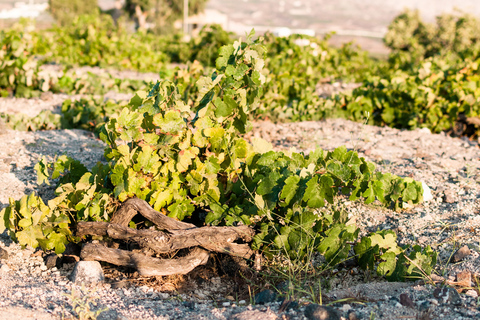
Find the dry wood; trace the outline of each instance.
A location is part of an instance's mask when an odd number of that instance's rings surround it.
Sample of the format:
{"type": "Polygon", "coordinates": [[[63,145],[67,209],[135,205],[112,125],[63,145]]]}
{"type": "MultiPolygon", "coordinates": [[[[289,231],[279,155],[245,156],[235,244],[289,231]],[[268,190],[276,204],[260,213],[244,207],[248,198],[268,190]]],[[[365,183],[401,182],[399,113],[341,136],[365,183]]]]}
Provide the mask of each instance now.
{"type": "Polygon", "coordinates": [[[187,273],[200,264],[205,264],[208,259],[208,251],[220,252],[247,259],[251,257],[253,252],[247,243],[239,244],[233,242],[239,239],[250,243],[254,234],[253,230],[247,226],[231,227],[219,227],[209,226],[198,228],[195,225],[178,221],[155,210],[146,202],[137,198],[133,198],[126,201],[119,210],[115,212],[110,222],[78,222],[76,236],[94,235],[99,236],[107,236],[113,239],[128,242],[136,242],[140,247],[150,249],[156,253],[172,253],[180,249],[193,248],[188,256],[175,259],[161,259],[150,257],[144,254],[129,251],[106,247],[102,245],[89,243],[82,248],[81,258],[87,260],[95,260],[108,262],[116,265],[127,266],[137,269],[141,275],[147,276],[160,275],[183,274],[187,273]],[[155,224],[157,229],[133,229],[128,227],[129,222],[138,213],[155,224]]]}
{"type": "Polygon", "coordinates": [[[467,117],[466,120],[467,123],[470,124],[471,124],[478,127],[480,126],[480,118],[478,117],[467,117]]]}
{"type": "Polygon", "coordinates": [[[107,235],[111,238],[121,240],[137,242],[143,248],[149,248],[158,253],[166,253],[181,249],[200,246],[208,250],[222,253],[226,253],[248,259],[253,253],[248,244],[236,244],[232,242],[240,238],[248,242],[252,240],[253,230],[246,226],[234,227],[204,227],[179,231],[174,231],[173,233],[153,230],[149,229],[138,230],[116,224],[101,222],[79,222],[77,228],[77,236],[91,235],[102,236],[107,235]]]}
{"type": "Polygon", "coordinates": [[[82,248],[81,257],[84,260],[90,260],[103,261],[117,265],[130,267],[138,270],[139,274],[143,276],[162,276],[178,274],[186,274],[193,270],[194,268],[207,262],[209,256],[209,252],[198,247],[193,249],[187,256],[175,259],[162,259],[150,257],[141,254],[119,249],[108,248],[100,244],[88,243],[82,248]]]}
{"type": "Polygon", "coordinates": [[[125,201],[121,208],[115,212],[110,222],[116,224],[127,226],[128,224],[137,213],[139,213],[147,219],[157,225],[160,229],[173,230],[181,230],[186,229],[195,228],[196,226],[192,224],[179,221],[164,215],[161,213],[155,210],[145,201],[135,197],[125,201]]]}

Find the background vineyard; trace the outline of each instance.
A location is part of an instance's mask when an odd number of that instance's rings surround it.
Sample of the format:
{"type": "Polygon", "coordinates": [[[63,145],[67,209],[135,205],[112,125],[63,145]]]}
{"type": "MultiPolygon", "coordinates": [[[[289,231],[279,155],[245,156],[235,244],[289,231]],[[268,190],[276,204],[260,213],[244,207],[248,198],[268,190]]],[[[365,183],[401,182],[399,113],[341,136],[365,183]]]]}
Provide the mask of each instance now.
{"type": "Polygon", "coordinates": [[[391,279],[430,273],[437,256],[429,247],[399,247],[393,231],[377,231],[358,240],[358,230],[335,205],[339,194],[370,203],[374,201],[397,210],[423,202],[423,185],[417,181],[380,172],[356,153],[343,147],[331,152],[318,150],[309,154],[274,152],[262,140],[250,145],[242,136],[249,131],[251,120],[300,121],[340,117],[382,126],[410,129],[423,128],[477,139],[479,135],[480,81],[478,70],[480,59],[480,21],[467,13],[441,15],[434,24],[422,22],[417,12],[405,11],[393,21],[384,40],[391,49],[388,59],[375,59],[351,43],[338,47],[329,46],[328,36],[322,39],[297,35],[281,38],[268,33],[260,37],[253,32],[241,39],[215,25],[203,28],[197,37],[185,42],[181,34],[157,34],[141,30],[132,33],[104,13],[76,16],[73,23],[37,32],[28,20],[0,33],[0,94],[4,97],[38,97],[47,92],[86,95],[78,100],[65,100],[60,113],[43,112],[34,117],[1,114],[6,125],[17,130],[38,130],[76,128],[92,131],[106,144],[105,161],[90,169],[65,154],[52,163],[42,160],[36,165],[39,183],[56,183],[56,197],[46,204],[35,193],[15,201],[2,211],[0,229],[8,229],[10,236],[22,244],[62,253],[67,242],[82,242],[73,233],[77,221],[107,221],[122,202],[134,196],[146,200],[157,210],[177,219],[212,225],[250,225],[257,233],[251,247],[272,258],[278,255],[302,262],[313,250],[323,255],[329,267],[355,257],[363,268],[375,270],[391,279]],[[84,66],[158,73],[161,80],[155,83],[139,80],[76,74],[75,69],[84,66]],[[356,89],[320,97],[318,87],[326,83],[356,83],[356,89]],[[105,101],[101,95],[109,91],[132,93],[130,102],[105,101]],[[65,68],[58,75],[45,72],[49,63],[65,68]]]}

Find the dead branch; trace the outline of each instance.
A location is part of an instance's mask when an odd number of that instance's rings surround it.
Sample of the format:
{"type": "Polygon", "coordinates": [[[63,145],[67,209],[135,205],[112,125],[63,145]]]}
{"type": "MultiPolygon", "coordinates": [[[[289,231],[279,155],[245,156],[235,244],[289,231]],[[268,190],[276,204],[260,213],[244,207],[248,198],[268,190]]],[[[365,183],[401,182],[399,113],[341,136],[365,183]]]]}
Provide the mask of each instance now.
{"type": "Polygon", "coordinates": [[[178,274],[186,274],[193,270],[194,268],[207,262],[209,256],[209,252],[198,247],[192,250],[187,256],[175,259],[162,259],[151,257],[141,254],[119,249],[108,248],[100,244],[88,243],[82,248],[81,257],[84,260],[92,260],[108,262],[116,265],[134,268],[138,271],[141,276],[162,276],[178,274]]]}
{"type": "Polygon", "coordinates": [[[199,246],[211,251],[222,253],[226,253],[248,259],[253,253],[248,244],[236,244],[232,242],[238,239],[242,239],[245,241],[251,241],[254,231],[250,228],[246,226],[234,227],[216,227],[210,226],[184,230],[176,230],[172,232],[158,231],[151,229],[138,230],[116,224],[101,222],[79,222],[77,228],[77,236],[93,235],[98,236],[108,236],[113,239],[136,242],[140,247],[152,249],[155,253],[164,253],[173,252],[177,250],[199,246]]]}
{"type": "Polygon", "coordinates": [[[98,244],[88,243],[82,249],[81,258],[87,260],[95,260],[107,262],[117,265],[128,266],[137,269],[141,275],[147,276],[160,275],[183,274],[187,273],[200,264],[205,264],[208,259],[208,251],[223,253],[247,259],[254,254],[247,243],[233,243],[240,239],[246,242],[251,242],[255,232],[247,226],[231,227],[223,227],[207,226],[198,228],[192,224],[178,221],[155,210],[146,202],[137,198],[133,198],[126,201],[119,210],[115,212],[110,222],[78,222],[76,235],[81,237],[86,235],[99,236],[107,236],[114,240],[121,240],[127,242],[135,242],[143,249],[149,249],[155,253],[173,253],[178,250],[192,248],[187,256],[176,259],[162,259],[151,257],[141,253],[135,253],[130,251],[111,248],[98,244]],[[138,213],[155,224],[156,228],[144,229],[135,229],[127,227],[129,223],[138,213]]]}

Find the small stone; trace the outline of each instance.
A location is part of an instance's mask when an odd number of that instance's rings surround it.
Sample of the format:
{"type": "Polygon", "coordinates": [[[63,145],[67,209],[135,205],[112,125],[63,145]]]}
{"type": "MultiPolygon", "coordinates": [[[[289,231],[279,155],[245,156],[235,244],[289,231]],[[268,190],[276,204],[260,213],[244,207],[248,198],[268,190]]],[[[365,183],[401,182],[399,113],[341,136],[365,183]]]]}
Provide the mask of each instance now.
{"type": "Polygon", "coordinates": [[[348,320],[358,320],[358,318],[356,312],[352,311],[348,313],[348,320]]]}
{"type": "Polygon", "coordinates": [[[404,226],[399,226],[398,229],[398,231],[402,233],[406,233],[406,227],[404,226]]]}
{"type": "Polygon", "coordinates": [[[305,309],[305,316],[310,320],[340,320],[341,318],[339,312],[335,309],[331,307],[318,305],[319,304],[309,304],[305,309]]]}
{"type": "Polygon", "coordinates": [[[451,261],[455,263],[461,261],[467,256],[471,254],[471,252],[469,248],[466,245],[457,250],[457,251],[453,256],[451,261]]]}
{"type": "Polygon", "coordinates": [[[277,315],[271,310],[268,307],[267,310],[263,311],[257,310],[249,310],[239,313],[231,315],[228,319],[231,320],[274,320],[278,319],[277,315]]]}
{"type": "Polygon", "coordinates": [[[414,308],[415,306],[414,302],[413,301],[407,293],[402,293],[400,296],[400,304],[407,307],[414,308]]]}
{"type": "Polygon", "coordinates": [[[453,192],[450,190],[445,190],[444,192],[443,201],[446,203],[454,203],[455,201],[455,197],[454,199],[453,192]]]}
{"type": "Polygon", "coordinates": [[[8,252],[4,249],[0,247],[0,260],[7,260],[8,258],[8,252]]]}
{"type": "Polygon", "coordinates": [[[465,270],[461,272],[456,275],[456,285],[464,287],[471,287],[472,283],[471,279],[472,277],[470,272],[465,270]]]}
{"type": "Polygon", "coordinates": [[[11,272],[11,268],[8,265],[4,264],[0,267],[0,273],[4,274],[9,272],[10,270],[11,272]]]}
{"type": "Polygon", "coordinates": [[[478,294],[476,290],[467,290],[465,293],[465,294],[474,298],[477,298],[478,296],[478,294]]]}
{"type": "Polygon", "coordinates": [[[255,295],[255,303],[258,304],[265,304],[270,302],[274,302],[276,299],[277,295],[276,293],[272,291],[267,289],[268,290],[264,290],[255,295]]]}
{"type": "Polygon", "coordinates": [[[227,307],[230,306],[230,302],[228,301],[224,302],[222,304],[223,307],[227,307]]]}
{"type": "Polygon", "coordinates": [[[187,308],[191,310],[194,310],[195,308],[195,302],[191,301],[185,301],[184,303],[183,301],[183,305],[187,308]]]}
{"type": "Polygon", "coordinates": [[[61,258],[58,255],[54,254],[50,254],[45,257],[44,262],[46,266],[48,269],[57,268],[61,268],[62,264],[61,262],[61,258]]]}
{"type": "Polygon", "coordinates": [[[245,300],[241,300],[237,303],[240,305],[245,305],[246,303],[246,301],[245,300]]]}
{"type": "Polygon", "coordinates": [[[423,193],[423,201],[425,202],[429,201],[433,199],[433,196],[431,190],[426,183],[422,181],[423,193]]]}
{"type": "Polygon", "coordinates": [[[344,304],[341,309],[345,312],[348,312],[351,308],[352,307],[348,304],[344,304]]]}
{"type": "Polygon", "coordinates": [[[438,299],[442,303],[448,303],[456,305],[460,305],[462,301],[460,296],[457,291],[453,288],[447,287],[443,287],[445,288],[436,288],[433,293],[434,297],[438,299]]]}
{"type": "Polygon", "coordinates": [[[105,279],[102,267],[98,261],[79,261],[75,266],[73,271],[70,277],[70,280],[75,283],[92,283],[103,282],[105,279]]]}

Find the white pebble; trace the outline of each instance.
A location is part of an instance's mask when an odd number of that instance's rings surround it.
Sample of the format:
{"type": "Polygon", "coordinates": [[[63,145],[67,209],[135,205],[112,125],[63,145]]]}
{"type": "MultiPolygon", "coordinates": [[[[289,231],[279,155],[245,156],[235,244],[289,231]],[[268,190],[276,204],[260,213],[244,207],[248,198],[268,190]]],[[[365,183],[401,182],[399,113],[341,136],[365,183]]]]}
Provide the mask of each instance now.
{"type": "Polygon", "coordinates": [[[477,291],[473,290],[467,290],[465,293],[465,294],[474,298],[478,297],[478,295],[477,291]]]}

